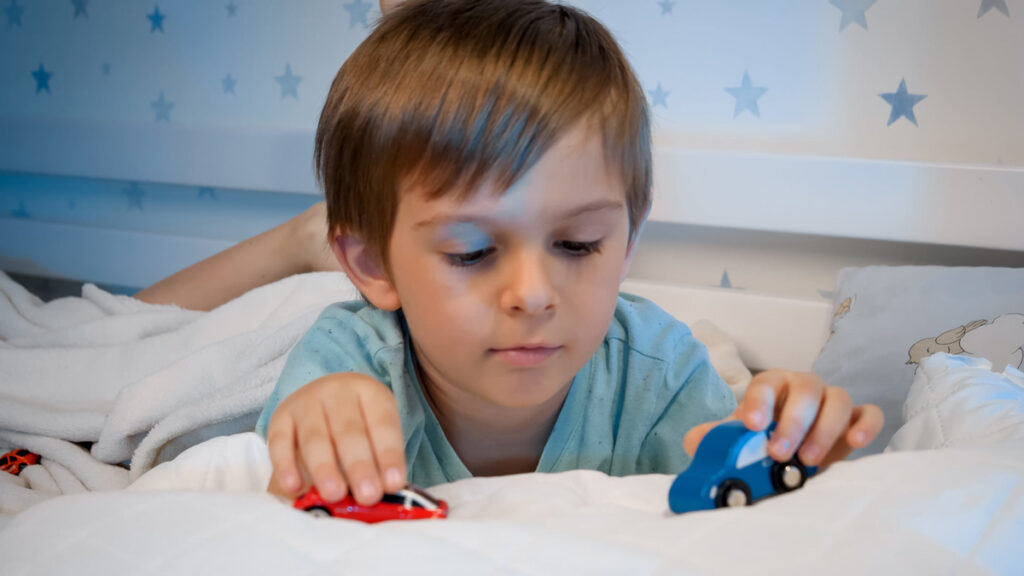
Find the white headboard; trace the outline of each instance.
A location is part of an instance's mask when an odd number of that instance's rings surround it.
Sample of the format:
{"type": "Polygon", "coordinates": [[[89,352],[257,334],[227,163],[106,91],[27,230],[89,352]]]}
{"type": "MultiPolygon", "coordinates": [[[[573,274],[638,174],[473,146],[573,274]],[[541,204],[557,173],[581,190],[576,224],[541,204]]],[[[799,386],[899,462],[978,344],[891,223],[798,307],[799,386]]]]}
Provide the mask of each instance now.
{"type": "Polygon", "coordinates": [[[732,289],[690,287],[633,280],[627,280],[622,287],[623,291],[651,300],[678,319],[690,325],[701,319],[709,320],[734,340],[745,364],[752,370],[775,368],[809,371],[828,335],[831,307],[829,302],[761,295],[732,289]]]}

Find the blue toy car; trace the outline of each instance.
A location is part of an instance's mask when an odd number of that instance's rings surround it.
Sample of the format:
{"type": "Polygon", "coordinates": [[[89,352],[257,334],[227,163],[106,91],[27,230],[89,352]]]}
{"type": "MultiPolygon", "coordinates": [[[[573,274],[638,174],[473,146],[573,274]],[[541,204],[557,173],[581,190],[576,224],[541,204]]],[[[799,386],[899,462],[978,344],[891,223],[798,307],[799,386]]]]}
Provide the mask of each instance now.
{"type": "Polygon", "coordinates": [[[795,455],[789,462],[775,462],[767,452],[768,440],[776,425],[774,421],[763,431],[750,431],[741,421],[735,420],[722,423],[710,430],[702,440],[689,467],[677,476],[669,491],[669,506],[673,512],[678,513],[724,507],[746,506],[763,498],[800,488],[808,478],[816,473],[817,468],[804,466],[795,455]]]}

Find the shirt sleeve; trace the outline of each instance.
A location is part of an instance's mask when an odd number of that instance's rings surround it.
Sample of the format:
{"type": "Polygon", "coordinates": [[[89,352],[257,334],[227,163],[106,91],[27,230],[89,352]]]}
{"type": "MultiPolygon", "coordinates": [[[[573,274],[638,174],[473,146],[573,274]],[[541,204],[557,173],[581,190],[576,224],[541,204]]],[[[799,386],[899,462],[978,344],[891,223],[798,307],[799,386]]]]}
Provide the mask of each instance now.
{"type": "Polygon", "coordinates": [[[257,422],[256,431],[265,438],[270,419],[274,411],[286,397],[310,382],[328,374],[350,372],[366,374],[391,387],[389,368],[380,361],[380,351],[404,346],[402,329],[393,314],[376,309],[363,302],[354,301],[329,305],[291,351],[274,389],[270,395],[257,422]]]}

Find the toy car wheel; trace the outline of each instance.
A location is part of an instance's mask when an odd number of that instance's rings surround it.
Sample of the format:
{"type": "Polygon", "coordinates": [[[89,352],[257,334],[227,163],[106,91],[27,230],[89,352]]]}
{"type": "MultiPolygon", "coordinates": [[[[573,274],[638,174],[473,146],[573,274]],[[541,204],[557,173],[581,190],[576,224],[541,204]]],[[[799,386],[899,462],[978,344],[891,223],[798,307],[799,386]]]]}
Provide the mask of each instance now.
{"type": "Polygon", "coordinates": [[[776,462],[772,465],[771,474],[772,483],[777,493],[783,493],[798,489],[803,486],[808,476],[806,468],[796,457],[787,462],[776,462]]]}
{"type": "Polygon", "coordinates": [[[307,509],[305,511],[314,517],[323,518],[332,517],[328,509],[322,506],[315,506],[307,509]]]}
{"type": "Polygon", "coordinates": [[[751,491],[748,485],[741,480],[735,479],[727,479],[720,485],[716,495],[715,504],[717,508],[728,507],[739,507],[749,505],[752,501],[751,491]]]}

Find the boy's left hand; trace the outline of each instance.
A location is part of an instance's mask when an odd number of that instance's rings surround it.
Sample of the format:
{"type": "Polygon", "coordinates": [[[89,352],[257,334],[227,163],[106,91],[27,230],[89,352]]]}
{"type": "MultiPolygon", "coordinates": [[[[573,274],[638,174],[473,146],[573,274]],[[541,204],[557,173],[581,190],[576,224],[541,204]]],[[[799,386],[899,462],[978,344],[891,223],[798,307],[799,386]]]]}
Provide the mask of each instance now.
{"type": "MultiPolygon", "coordinates": [[[[803,465],[823,467],[845,458],[854,450],[866,446],[877,436],[882,427],[884,419],[880,407],[870,404],[854,406],[848,394],[841,388],[827,385],[816,374],[779,370],[770,370],[758,374],[751,382],[739,406],[726,420],[741,419],[750,430],[764,430],[773,419],[778,423],[769,445],[769,454],[777,461],[789,461],[796,451],[803,465]]],[[[697,425],[684,436],[684,449],[692,456],[708,431],[722,421],[717,421],[697,425]]]]}

